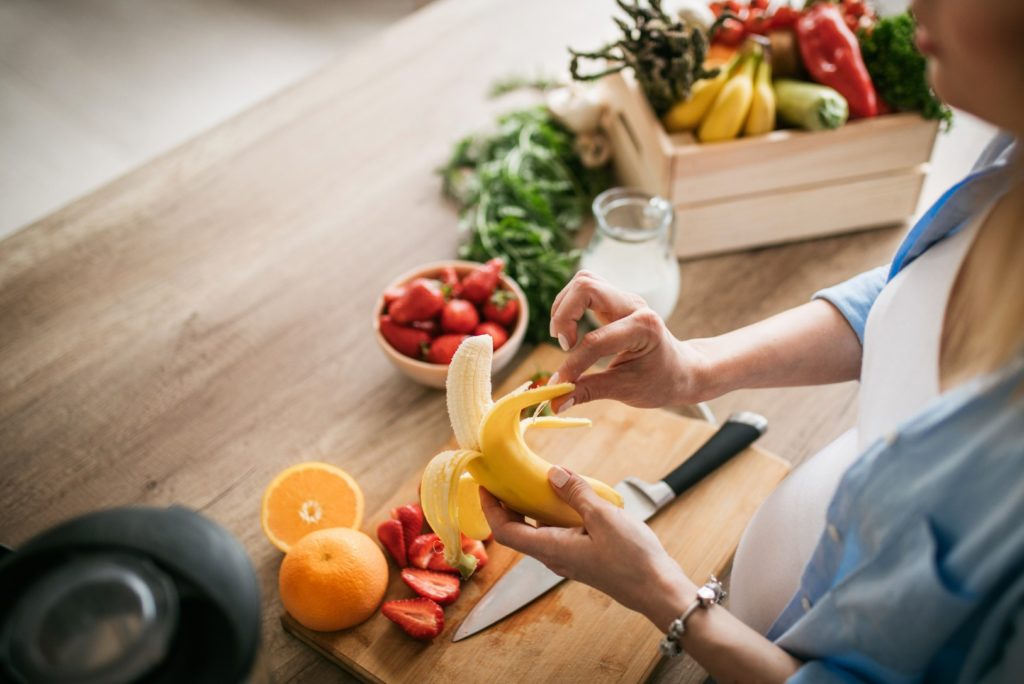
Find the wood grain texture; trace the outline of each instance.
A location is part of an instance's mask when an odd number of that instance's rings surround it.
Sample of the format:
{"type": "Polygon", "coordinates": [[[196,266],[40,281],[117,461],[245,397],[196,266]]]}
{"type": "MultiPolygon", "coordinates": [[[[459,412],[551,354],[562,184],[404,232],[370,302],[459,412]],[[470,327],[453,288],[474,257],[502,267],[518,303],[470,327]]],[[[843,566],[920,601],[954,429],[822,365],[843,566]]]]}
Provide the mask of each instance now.
{"type": "MultiPolygon", "coordinates": [[[[451,635],[483,594],[521,557],[498,543],[489,545],[490,563],[463,586],[462,596],[445,610],[445,630],[429,645],[415,642],[379,613],[355,629],[329,633],[306,630],[285,614],[281,619],[286,629],[366,682],[458,681],[467,683],[497,681],[614,682],[645,680],[658,661],[658,630],[642,617],[583,584],[566,582],[515,614],[467,640],[452,644],[451,635]]],[[[631,474],[655,482],[692,454],[716,431],[710,424],[659,410],[644,410],[600,400],[571,410],[567,415],[589,417],[594,425],[586,429],[538,431],[527,436],[532,447],[551,461],[613,484],[631,474]]],[[[651,519],[650,525],[670,553],[693,578],[724,574],[744,529],[758,506],[790,469],[785,461],[760,449],[749,447],[651,519]]],[[[525,381],[538,369],[557,369],[564,354],[556,348],[543,344],[495,391],[498,398],[525,381]]],[[[401,486],[392,498],[367,516],[366,530],[371,533],[393,508],[416,498],[418,476],[401,486]]],[[[396,572],[392,572],[385,601],[413,596],[396,572]]]]}
{"type": "MultiPolygon", "coordinates": [[[[482,94],[497,75],[565,68],[565,45],[591,47],[609,32],[608,12],[585,1],[444,0],[414,14],[339,63],[0,243],[0,541],[15,546],[60,520],[102,507],[135,504],[193,506],[239,537],[254,562],[264,594],[263,658],[275,681],[347,681],[347,676],[281,630],[276,585],[281,555],[262,536],[257,517],[262,489],[283,467],[312,458],[338,464],[359,479],[372,511],[419,471],[449,435],[443,393],[416,386],[392,369],[373,341],[369,323],[375,297],[391,277],[420,263],[452,256],[456,241],[456,213],[441,198],[435,173],[456,137],[486,124],[506,103],[486,103],[482,94]]],[[[680,338],[725,332],[806,301],[812,292],[888,260],[902,232],[889,228],[872,233],[806,242],[682,263],[680,304],[667,323],[680,338]]],[[[796,465],[851,425],[855,415],[855,383],[827,387],[739,391],[710,402],[719,417],[743,408],[763,413],[772,426],[760,443],[796,465]]],[[[673,663],[654,677],[674,682],[684,665],[673,663]]]]}

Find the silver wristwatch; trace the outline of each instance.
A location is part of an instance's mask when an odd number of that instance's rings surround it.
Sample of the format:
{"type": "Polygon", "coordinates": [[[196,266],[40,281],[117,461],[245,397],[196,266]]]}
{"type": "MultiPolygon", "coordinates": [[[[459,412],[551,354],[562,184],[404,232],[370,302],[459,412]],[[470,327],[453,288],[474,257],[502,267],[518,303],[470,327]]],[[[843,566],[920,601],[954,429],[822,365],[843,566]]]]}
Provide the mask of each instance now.
{"type": "Polygon", "coordinates": [[[672,621],[666,635],[659,644],[659,649],[662,654],[669,657],[677,656],[683,652],[680,640],[686,629],[686,622],[690,615],[699,608],[707,608],[722,601],[727,595],[721,583],[715,576],[711,575],[706,583],[698,588],[696,598],[687,608],[680,617],[672,621]]]}

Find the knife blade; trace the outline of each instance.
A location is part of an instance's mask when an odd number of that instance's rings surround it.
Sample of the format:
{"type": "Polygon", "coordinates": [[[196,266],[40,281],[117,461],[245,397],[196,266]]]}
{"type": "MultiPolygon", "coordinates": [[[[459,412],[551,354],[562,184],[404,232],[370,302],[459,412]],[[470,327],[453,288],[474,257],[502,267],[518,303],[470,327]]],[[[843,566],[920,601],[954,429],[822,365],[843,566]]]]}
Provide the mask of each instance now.
{"type": "MultiPolygon", "coordinates": [[[[750,412],[741,412],[732,415],[700,448],[658,482],[649,483],[635,477],[627,477],[613,487],[623,496],[625,511],[638,520],[646,521],[688,489],[755,441],[767,429],[767,420],[758,414],[750,412]]],[[[459,626],[451,641],[457,642],[485,629],[529,604],[565,580],[533,557],[523,556],[521,560],[501,577],[476,604],[459,626]]]]}

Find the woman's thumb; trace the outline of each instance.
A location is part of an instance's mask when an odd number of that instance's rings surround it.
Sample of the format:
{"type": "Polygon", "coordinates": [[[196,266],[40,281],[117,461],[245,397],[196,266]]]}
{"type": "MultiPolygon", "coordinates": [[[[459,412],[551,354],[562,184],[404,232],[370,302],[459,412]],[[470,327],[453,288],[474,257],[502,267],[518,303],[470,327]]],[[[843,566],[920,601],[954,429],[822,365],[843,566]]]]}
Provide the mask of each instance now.
{"type": "Polygon", "coordinates": [[[548,470],[549,481],[558,496],[584,518],[594,509],[600,498],[590,485],[582,477],[559,466],[554,466],[548,470]]]}

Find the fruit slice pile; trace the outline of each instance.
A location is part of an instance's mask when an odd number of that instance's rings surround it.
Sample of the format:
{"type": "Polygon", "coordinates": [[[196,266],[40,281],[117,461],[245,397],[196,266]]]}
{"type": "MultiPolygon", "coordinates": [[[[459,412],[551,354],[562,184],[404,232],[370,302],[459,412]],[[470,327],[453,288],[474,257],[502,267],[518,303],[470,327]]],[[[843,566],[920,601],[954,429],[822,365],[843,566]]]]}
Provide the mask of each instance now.
{"type": "MultiPolygon", "coordinates": [[[[483,486],[511,508],[540,523],[561,526],[577,526],[582,524],[578,514],[554,494],[546,478],[550,464],[532,451],[526,443],[523,434],[529,428],[589,427],[590,420],[550,416],[522,419],[521,409],[570,393],[575,385],[568,383],[532,387],[527,383],[494,403],[491,397],[491,369],[493,350],[490,336],[482,335],[465,339],[453,356],[446,384],[448,413],[460,449],[439,453],[427,466],[421,481],[421,499],[425,517],[440,539],[445,563],[458,570],[463,577],[469,577],[478,565],[478,558],[465,551],[461,536],[482,537],[487,525],[476,494],[477,486],[483,486]]],[[[618,506],[622,506],[622,497],[605,483],[587,478],[599,495],[618,506]]]]}
{"type": "MultiPolygon", "coordinates": [[[[377,529],[378,538],[395,564],[400,568],[402,581],[419,596],[415,598],[386,601],[381,607],[382,614],[394,622],[412,638],[428,641],[441,634],[444,627],[443,607],[452,604],[461,594],[460,578],[457,570],[446,562],[439,536],[424,529],[424,515],[419,503],[411,503],[392,509],[391,518],[380,523],[377,529]]],[[[463,536],[461,549],[476,560],[478,569],[484,567],[489,560],[482,541],[463,536]]]]}

